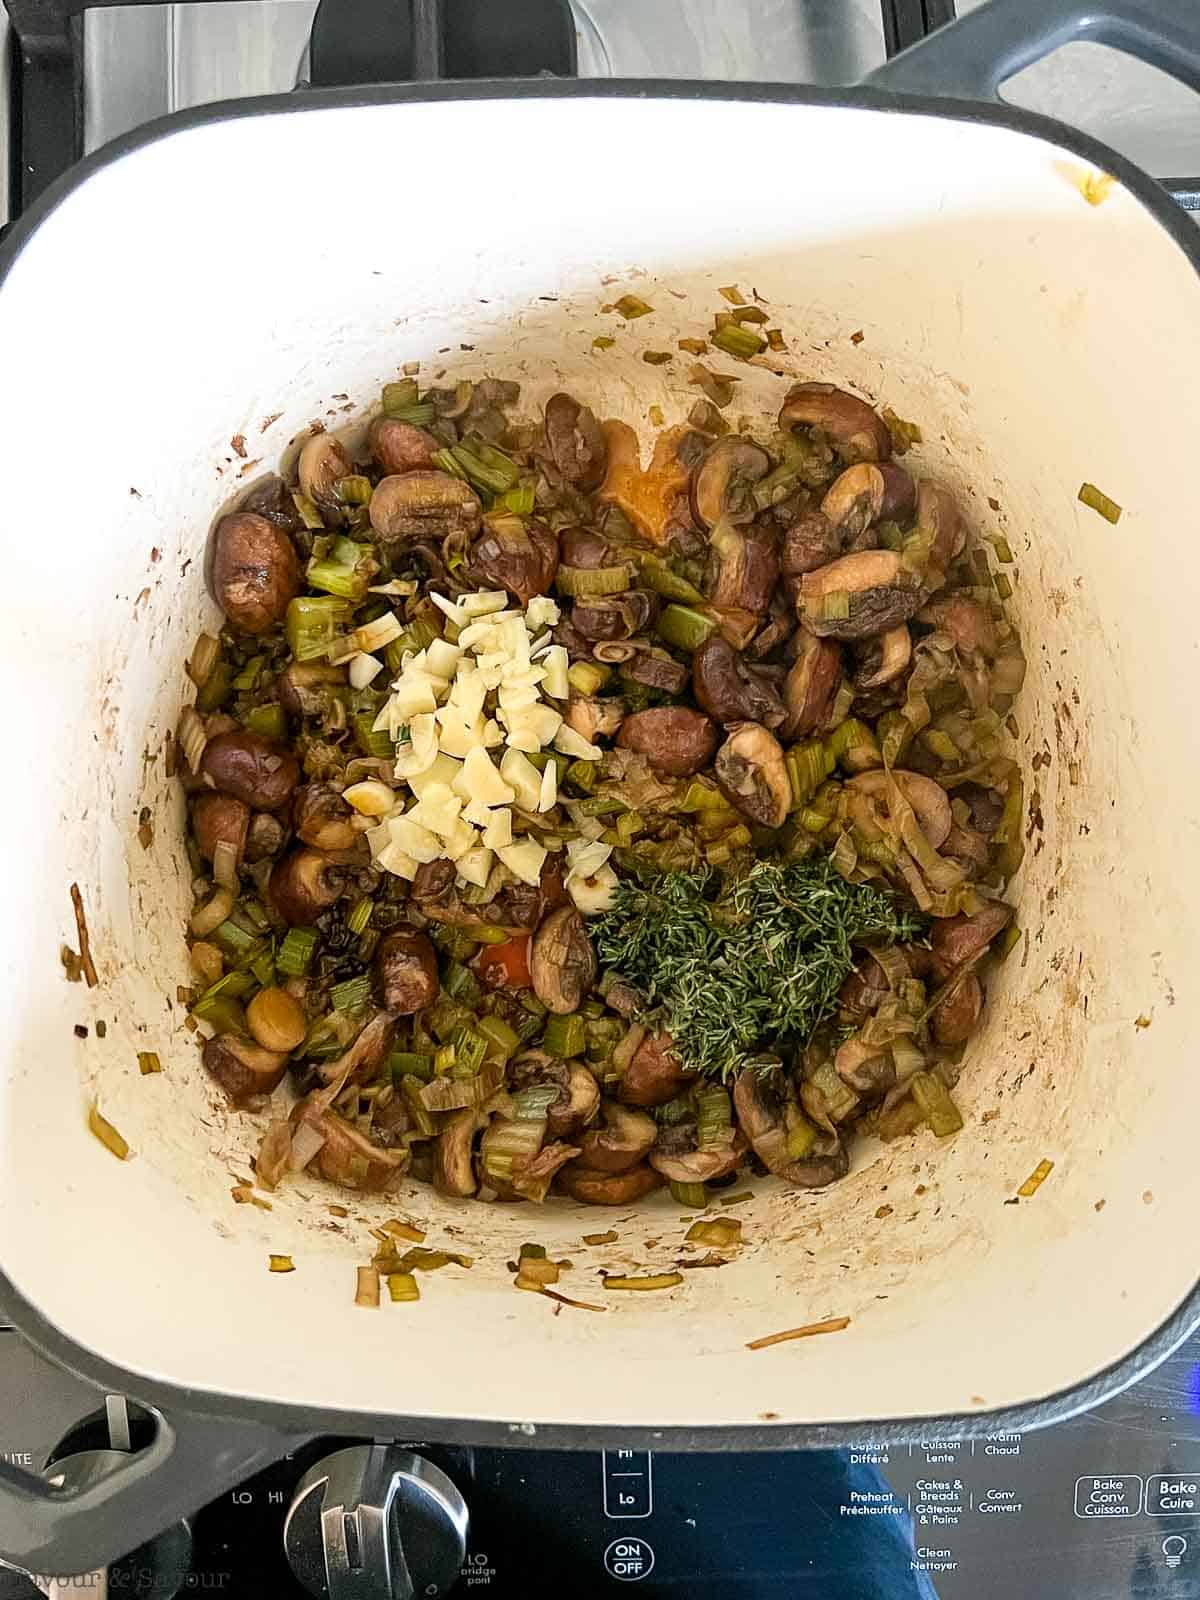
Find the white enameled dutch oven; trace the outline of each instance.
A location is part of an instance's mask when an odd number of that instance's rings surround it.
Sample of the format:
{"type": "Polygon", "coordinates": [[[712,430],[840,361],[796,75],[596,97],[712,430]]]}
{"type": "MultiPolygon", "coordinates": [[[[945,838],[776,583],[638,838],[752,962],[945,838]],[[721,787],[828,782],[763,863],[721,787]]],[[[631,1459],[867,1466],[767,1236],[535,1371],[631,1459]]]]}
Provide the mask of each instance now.
{"type": "Polygon", "coordinates": [[[5,894],[0,922],[0,1300],[23,1332],[56,1359],[162,1410],[158,1442],[116,1477],[72,1497],[0,1465],[0,1553],[31,1567],[91,1567],[228,1486],[300,1435],[334,1432],[594,1447],[600,1440],[708,1449],[825,1445],[936,1428],[966,1435],[1051,1421],[1115,1391],[1164,1354],[1197,1323],[1200,760],[1191,694],[1200,660],[1200,565],[1190,487],[1200,416],[1200,238],[1154,183],[1111,152],[1055,124],[986,100],[1001,77],[1069,35],[1108,39],[1200,86],[1200,32],[1189,0],[1108,0],[1101,16],[1070,0],[1026,8],[999,0],[847,92],[677,84],[480,83],[323,93],[210,108],[167,120],[100,152],[54,189],[0,251],[0,480],[8,484],[3,592],[5,894]],[[181,795],[164,764],[196,632],[217,619],[201,570],[213,513],[316,417],[344,422],[409,360],[427,374],[515,376],[533,404],[563,387],[646,430],[652,405],[676,421],[695,399],[681,375],[638,358],[710,327],[719,284],[754,286],[788,337],[779,375],[745,368],[741,408],[772,416],[794,375],[846,384],[921,425],[917,470],[947,478],[978,523],[1004,531],[1016,555],[1014,604],[1030,661],[1019,726],[1032,817],[1020,899],[1024,942],[1000,971],[958,1091],[968,1125],[956,1139],[861,1148],[849,1179],[816,1194],[765,1181],[740,1212],[747,1244],[736,1261],[665,1294],[614,1296],[604,1315],[569,1312],[514,1290],[505,1262],[532,1233],[560,1256],[610,1221],[642,1267],[677,1255],[679,1206],[659,1196],[616,1218],[557,1200],[538,1211],[446,1201],[422,1186],[330,1216],[331,1191],[293,1181],[263,1210],[230,1202],[264,1124],[226,1110],[182,1025],[189,895],[181,795]],[[439,1275],[418,1305],[364,1312],[352,1301],[371,1226],[402,1210],[476,1262],[439,1275]],[[71,986],[57,958],[75,936],[70,885],[81,890],[99,984],[71,986]],[[625,289],[656,311],[601,354],[592,347],[625,289]],[[756,1337],[835,1315],[852,1319],[845,1332],[751,1352],[756,1337]],[[132,1147],[118,1162],[86,1126],[93,1101],[132,1147]],[[1088,480],[1124,508],[1115,527],[1077,500],[1088,480]],[[1028,1201],[1016,1190],[1043,1159],[1054,1171],[1028,1201]],[[1102,170],[1117,179],[1097,205],[1082,190],[1102,170]],[[268,1252],[291,1253],[298,1270],[270,1275],[268,1252]],[[161,1055],[161,1075],[139,1075],[141,1050],[161,1055]]]}

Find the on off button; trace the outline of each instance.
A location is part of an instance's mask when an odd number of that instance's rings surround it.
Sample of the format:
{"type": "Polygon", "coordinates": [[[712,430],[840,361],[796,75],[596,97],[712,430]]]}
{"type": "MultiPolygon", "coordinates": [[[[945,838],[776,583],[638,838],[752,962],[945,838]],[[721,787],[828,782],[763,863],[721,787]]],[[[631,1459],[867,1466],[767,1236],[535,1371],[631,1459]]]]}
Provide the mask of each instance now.
{"type": "Polygon", "coordinates": [[[606,1571],[617,1580],[628,1582],[637,1581],[649,1575],[654,1565],[654,1551],[644,1539],[636,1537],[623,1537],[612,1542],[605,1551],[604,1564],[606,1571]]]}

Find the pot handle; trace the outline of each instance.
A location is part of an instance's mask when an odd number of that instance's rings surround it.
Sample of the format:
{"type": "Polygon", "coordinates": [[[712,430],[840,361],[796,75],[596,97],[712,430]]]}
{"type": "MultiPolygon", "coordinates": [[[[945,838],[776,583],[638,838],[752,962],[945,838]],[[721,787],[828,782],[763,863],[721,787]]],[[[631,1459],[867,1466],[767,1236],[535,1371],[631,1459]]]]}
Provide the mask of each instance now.
{"type": "Polygon", "coordinates": [[[1065,44],[1082,41],[1106,44],[1155,66],[1200,93],[1200,9],[1195,0],[988,0],[977,9],[938,29],[926,39],[905,50],[863,79],[869,85],[899,92],[978,100],[997,100],[1002,82],[1065,44]]]}
{"type": "Polygon", "coordinates": [[[186,1516],[280,1458],[303,1441],[264,1424],[188,1414],[171,1421],[154,1407],[144,1408],[157,1430],[150,1444],[95,1481],[75,1488],[59,1487],[0,1458],[0,1559],[27,1574],[83,1574],[104,1566],[144,1544],[171,1523],[186,1516]]]}

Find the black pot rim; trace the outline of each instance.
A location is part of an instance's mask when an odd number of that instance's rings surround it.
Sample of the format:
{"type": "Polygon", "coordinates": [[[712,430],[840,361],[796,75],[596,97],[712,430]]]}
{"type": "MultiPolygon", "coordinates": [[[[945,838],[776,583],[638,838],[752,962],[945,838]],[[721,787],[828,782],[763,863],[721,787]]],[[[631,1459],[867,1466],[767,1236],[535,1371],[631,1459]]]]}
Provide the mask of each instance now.
{"type": "MultiPolygon", "coordinates": [[[[965,1414],[818,1423],[733,1424],[712,1426],[546,1425],[516,1417],[509,1421],[430,1418],[388,1411],[365,1412],[243,1397],[157,1381],[108,1361],[76,1342],[23,1296],[0,1269],[0,1300],[18,1332],[50,1359],[79,1376],[179,1417],[227,1418],[279,1428],[282,1448],[289,1447],[285,1435],[378,1435],[382,1424],[398,1439],[582,1450],[621,1444],[664,1450],[738,1451],[807,1448],[846,1448],[869,1441],[885,1445],[932,1437],[965,1438],[1030,1431],[1069,1419],[1117,1395],[1165,1360],[1200,1324],[1200,1279],[1157,1329],[1112,1364],[1080,1382],[1022,1404],[965,1414]]],[[[842,107],[899,115],[911,114],[996,126],[1054,143],[1117,179],[1160,225],[1200,275],[1200,229],[1158,183],[1108,146],[1051,118],[1009,105],[900,93],[864,86],[841,88],[680,80],[541,80],[445,82],[313,90],[218,103],[171,114],[121,136],[69,169],[13,224],[0,247],[0,287],[30,239],[56,208],[95,173],[176,132],[215,123],[287,112],[462,100],[645,99],[842,107]]]]}

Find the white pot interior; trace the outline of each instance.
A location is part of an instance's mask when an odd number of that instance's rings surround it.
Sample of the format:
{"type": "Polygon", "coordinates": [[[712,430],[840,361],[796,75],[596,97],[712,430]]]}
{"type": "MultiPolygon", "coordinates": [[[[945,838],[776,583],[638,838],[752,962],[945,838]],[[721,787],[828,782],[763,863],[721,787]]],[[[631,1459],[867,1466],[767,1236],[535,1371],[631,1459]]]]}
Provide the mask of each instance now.
{"type": "Polygon", "coordinates": [[[1,799],[8,856],[0,1106],[0,1262],[22,1294],[80,1343],[150,1379],[305,1405],[528,1423],[691,1425],[855,1421],[978,1411],[1050,1395],[1124,1356],[1189,1293],[1197,1267],[1178,1227],[1200,1204],[1193,1057],[1200,1002],[1190,968],[1200,931],[1200,814],[1194,722],[1180,691],[1194,679],[1200,591],[1184,463],[1193,457],[1200,330],[1195,269],[1137,200],[1118,186],[1099,207],[1081,197],[1079,159],[1042,139],[996,127],[857,108],[583,98],[276,110],[178,130],[96,171],[43,222],[0,289],[0,431],[9,484],[48,484],[49,494],[10,501],[3,649],[12,768],[1,799]],[[742,367],[741,411],[773,415],[794,376],[839,381],[921,424],[926,442],[908,459],[956,487],[976,529],[1004,531],[1017,555],[1014,603],[1031,665],[1017,720],[1034,815],[1020,895],[1025,940],[997,978],[958,1093],[968,1124],[957,1138],[860,1147],[849,1179],[819,1194],[764,1183],[740,1212],[747,1243],[734,1263],[658,1295],[605,1294],[596,1269],[653,1270],[675,1262],[687,1224],[661,1194],[628,1212],[450,1202],[415,1184],[380,1202],[293,1180],[264,1211],[234,1202],[264,1120],[229,1111],[203,1071],[174,991],[189,978],[182,933],[188,905],[180,794],[164,773],[164,741],[178,718],[186,653],[211,611],[200,569],[210,519],[313,419],[349,426],[406,360],[425,375],[519,377],[531,408],[560,386],[647,431],[650,405],[679,421],[693,402],[684,355],[663,369],[639,357],[709,328],[720,283],[761,294],[789,341],[777,375],[742,367]],[[423,1279],[420,1304],[355,1308],[355,1267],[371,1254],[370,1226],[407,1216],[476,1261],[423,1279]],[[597,1316],[514,1291],[505,1263],[527,1238],[575,1261],[561,1288],[609,1309],[597,1316]],[[67,889],[77,881],[85,902],[100,986],[68,986],[57,953],[75,935],[67,889]],[[750,1353],[755,1337],[842,1314],[846,1332],[750,1353]],[[92,1099],[133,1147],[120,1164],[86,1131],[92,1099]],[[1115,528],[1076,501],[1090,479],[1125,508],[1115,528]],[[628,326],[601,308],[631,290],[655,313],[628,326]],[[1031,1201],[1009,1202],[1043,1157],[1055,1168],[1031,1201]],[[413,185],[414,152],[455,174],[413,185]],[[269,1276],[267,1252],[291,1252],[296,1272],[269,1276]],[[136,1052],[160,1053],[163,1074],[141,1077],[136,1052]],[[580,1236],[612,1227],[620,1242],[589,1249],[580,1236]],[[151,808],[153,846],[137,842],[141,808],[151,808]]]}

